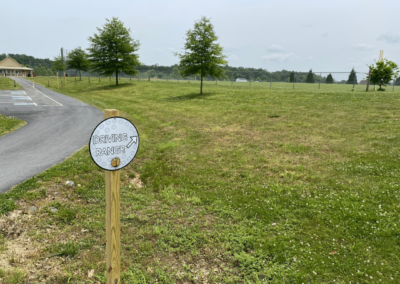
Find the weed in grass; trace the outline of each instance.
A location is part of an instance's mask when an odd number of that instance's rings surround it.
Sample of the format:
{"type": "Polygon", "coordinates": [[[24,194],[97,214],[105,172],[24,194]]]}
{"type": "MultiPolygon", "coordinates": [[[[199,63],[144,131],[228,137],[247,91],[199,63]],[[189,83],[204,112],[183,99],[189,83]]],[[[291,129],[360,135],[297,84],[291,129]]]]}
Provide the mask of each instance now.
{"type": "Polygon", "coordinates": [[[19,269],[15,269],[5,272],[1,283],[8,284],[18,284],[27,283],[25,282],[26,280],[25,273],[19,269]]]}
{"type": "Polygon", "coordinates": [[[65,243],[64,244],[60,243],[51,247],[50,250],[52,254],[51,256],[69,257],[72,258],[76,256],[78,254],[79,250],[79,245],[72,241],[69,241],[65,243]]]}
{"type": "Polygon", "coordinates": [[[6,240],[5,236],[0,233],[0,253],[1,253],[7,250],[6,240]]]}

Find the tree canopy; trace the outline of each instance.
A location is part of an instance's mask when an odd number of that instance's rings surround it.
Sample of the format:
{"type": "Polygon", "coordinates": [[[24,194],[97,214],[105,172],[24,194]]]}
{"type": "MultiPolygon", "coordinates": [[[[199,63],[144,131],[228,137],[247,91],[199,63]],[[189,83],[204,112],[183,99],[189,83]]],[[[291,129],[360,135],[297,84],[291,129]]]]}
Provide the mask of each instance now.
{"type": "Polygon", "coordinates": [[[80,81],[81,79],[81,71],[88,71],[90,66],[90,63],[88,59],[88,56],[84,50],[79,47],[70,52],[68,55],[68,58],[66,62],[68,70],[69,69],[75,69],[79,71],[80,81]]]}
{"type": "Polygon", "coordinates": [[[91,69],[101,75],[106,76],[116,75],[116,85],[118,85],[118,77],[119,73],[123,72],[132,76],[138,73],[134,67],[141,64],[138,59],[138,54],[133,53],[139,50],[139,40],[133,40],[130,34],[130,29],[125,28],[124,24],[117,18],[113,17],[111,20],[106,19],[107,22],[102,29],[97,27],[98,34],[95,33],[93,37],[88,37],[92,45],[88,48],[89,54],[89,59],[91,63],[91,69]]]}
{"type": "Polygon", "coordinates": [[[325,83],[330,84],[332,84],[334,82],[333,79],[332,75],[330,74],[329,74],[326,79],[325,83]]]}
{"type": "Polygon", "coordinates": [[[214,78],[221,79],[224,75],[224,71],[222,67],[227,64],[226,57],[223,53],[223,48],[216,42],[218,38],[215,33],[214,28],[209,19],[203,16],[200,20],[195,22],[193,30],[188,30],[186,33],[186,41],[184,47],[184,53],[180,54],[178,53],[174,54],[180,58],[179,68],[180,74],[184,77],[192,75],[200,75],[201,79],[200,94],[202,94],[203,78],[208,75],[214,78]]]}
{"type": "Polygon", "coordinates": [[[358,84],[357,81],[357,76],[355,70],[354,72],[354,67],[351,71],[351,73],[350,73],[347,81],[346,84],[358,84]]]}
{"type": "Polygon", "coordinates": [[[52,69],[54,70],[61,71],[65,71],[66,69],[66,64],[63,57],[60,55],[54,57],[52,69]]]}
{"type": "Polygon", "coordinates": [[[312,70],[311,68],[308,74],[307,73],[306,83],[314,83],[314,73],[313,75],[312,70]]]}
{"type": "MultiPolygon", "coordinates": [[[[368,66],[372,70],[370,78],[370,82],[374,84],[379,85],[379,91],[383,91],[385,90],[381,87],[383,86],[387,86],[385,85],[390,83],[390,81],[395,80],[399,74],[399,69],[397,64],[393,62],[386,59],[384,59],[374,64],[368,66]]],[[[367,78],[369,77],[368,75],[367,78]]]]}
{"type": "Polygon", "coordinates": [[[289,82],[295,82],[295,75],[293,70],[290,74],[289,79],[290,77],[289,82]]]}

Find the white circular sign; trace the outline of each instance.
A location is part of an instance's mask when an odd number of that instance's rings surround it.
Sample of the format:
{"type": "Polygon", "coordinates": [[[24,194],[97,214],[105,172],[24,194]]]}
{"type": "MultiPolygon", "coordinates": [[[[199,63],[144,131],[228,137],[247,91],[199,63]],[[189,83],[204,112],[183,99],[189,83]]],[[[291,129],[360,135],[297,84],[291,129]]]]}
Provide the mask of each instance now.
{"type": "Polygon", "coordinates": [[[139,135],[135,126],[127,119],[120,117],[112,117],[102,121],[94,130],[90,138],[89,145],[89,149],[91,157],[96,164],[103,169],[106,170],[112,171],[121,169],[129,164],[135,156],[139,147],[139,135]]]}

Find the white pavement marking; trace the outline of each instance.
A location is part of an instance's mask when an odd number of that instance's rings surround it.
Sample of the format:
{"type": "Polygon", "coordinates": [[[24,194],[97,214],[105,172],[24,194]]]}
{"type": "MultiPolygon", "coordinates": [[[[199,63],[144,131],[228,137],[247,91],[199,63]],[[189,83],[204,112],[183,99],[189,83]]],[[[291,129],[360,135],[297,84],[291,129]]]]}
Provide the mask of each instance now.
{"type": "Polygon", "coordinates": [[[37,106],[37,104],[35,103],[14,103],[15,106],[20,105],[33,105],[37,106]]]}
{"type": "MultiPolygon", "coordinates": [[[[34,89],[46,97],[53,101],[61,106],[63,106],[62,104],[49,97],[34,87],[32,88],[34,89]]],[[[26,82],[21,80],[17,78],[18,82],[21,82],[29,86],[30,88],[31,86],[31,85],[27,83],[26,82]]]]}

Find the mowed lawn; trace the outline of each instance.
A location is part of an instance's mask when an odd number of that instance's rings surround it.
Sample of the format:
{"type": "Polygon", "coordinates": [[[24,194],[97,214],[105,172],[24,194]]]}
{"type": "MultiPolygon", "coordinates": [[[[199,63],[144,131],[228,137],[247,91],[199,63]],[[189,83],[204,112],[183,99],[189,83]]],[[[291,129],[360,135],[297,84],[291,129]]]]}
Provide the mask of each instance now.
{"type": "MultiPolygon", "coordinates": [[[[336,88],[280,88],[216,85],[208,81],[201,96],[198,82],[174,82],[122,80],[117,88],[108,78],[77,81],[69,77],[66,86],[57,90],[55,77],[37,77],[35,82],[102,109],[115,108],[136,125],[140,135],[140,151],[131,165],[121,171],[121,266],[123,283],[273,283],[400,283],[400,249],[399,227],[400,197],[399,187],[400,153],[400,92],[389,89],[384,92],[351,91],[351,86],[336,88]]],[[[3,258],[18,239],[30,239],[28,252],[32,248],[32,257],[23,262],[13,261],[3,271],[4,277],[33,277],[33,283],[104,283],[105,262],[104,175],[92,162],[86,146],[61,164],[25,182],[0,198],[0,215],[17,208],[28,214],[13,218],[7,216],[4,222],[20,222],[21,233],[3,239],[3,258]],[[76,185],[70,188],[64,184],[71,179],[76,185]],[[29,213],[30,206],[36,206],[37,210],[29,213]],[[59,209],[55,213],[50,210],[51,206],[59,209]]]]}
{"type": "MultiPolygon", "coordinates": [[[[26,124],[25,122],[20,120],[13,117],[8,117],[3,115],[2,116],[0,111],[0,113],[0,136],[15,130],[21,127],[26,124]]],[[[21,89],[20,85],[16,84],[16,87],[14,87],[14,81],[8,78],[4,77],[0,77],[0,90],[14,90],[21,89]]],[[[0,105],[1,107],[1,102],[0,105]]]]}
{"type": "Polygon", "coordinates": [[[14,81],[6,77],[0,77],[0,90],[15,90],[22,89],[20,85],[16,83],[14,88],[14,81]]]}

